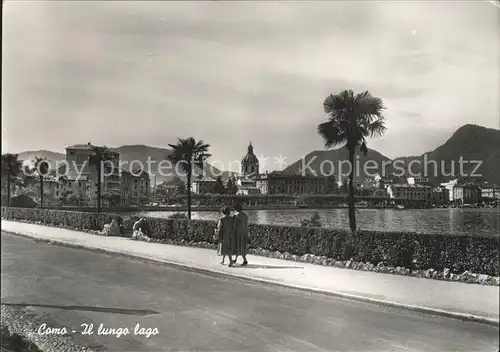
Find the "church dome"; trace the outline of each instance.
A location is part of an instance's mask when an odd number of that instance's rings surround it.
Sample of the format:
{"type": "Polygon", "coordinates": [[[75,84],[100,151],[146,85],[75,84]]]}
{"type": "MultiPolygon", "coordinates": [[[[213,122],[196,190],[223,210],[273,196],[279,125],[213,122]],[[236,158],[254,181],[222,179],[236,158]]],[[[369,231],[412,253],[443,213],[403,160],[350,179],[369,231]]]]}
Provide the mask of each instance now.
{"type": "Polygon", "coordinates": [[[242,160],[242,165],[255,165],[259,163],[259,161],[253,151],[253,147],[251,143],[250,143],[248,147],[248,151],[247,153],[242,160]]]}

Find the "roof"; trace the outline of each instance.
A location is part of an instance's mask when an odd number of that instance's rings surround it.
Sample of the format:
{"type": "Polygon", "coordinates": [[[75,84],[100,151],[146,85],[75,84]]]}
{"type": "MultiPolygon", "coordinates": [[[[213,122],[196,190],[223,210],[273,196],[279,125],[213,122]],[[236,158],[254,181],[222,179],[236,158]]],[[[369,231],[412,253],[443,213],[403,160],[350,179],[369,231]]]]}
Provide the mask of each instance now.
{"type": "Polygon", "coordinates": [[[131,172],[124,168],[121,168],[120,170],[122,174],[122,175],[134,177],[141,177],[148,176],[149,178],[149,174],[144,170],[132,170],[132,172],[131,172]]]}
{"type": "Polygon", "coordinates": [[[393,184],[392,187],[407,188],[417,189],[420,188],[427,189],[432,188],[429,186],[417,184],[393,184]]]}
{"type": "MultiPolygon", "coordinates": [[[[66,149],[79,150],[90,150],[93,148],[98,146],[96,146],[90,143],[86,143],[88,144],[77,144],[66,147],[66,149]]],[[[118,154],[119,156],[119,153],[109,148],[107,148],[111,154],[118,154]]]]}
{"type": "Polygon", "coordinates": [[[192,181],[195,182],[216,182],[216,180],[210,177],[202,177],[202,178],[194,180],[192,181]]]}
{"type": "Polygon", "coordinates": [[[87,144],[76,144],[68,147],[65,149],[74,149],[85,150],[89,150],[96,146],[89,143],[87,144]]]}
{"type": "Polygon", "coordinates": [[[274,171],[265,174],[261,174],[256,177],[256,180],[261,180],[271,178],[293,179],[301,178],[306,179],[327,179],[328,177],[321,176],[317,176],[309,172],[305,173],[306,174],[296,173],[285,173],[282,171],[274,171]]]}
{"type": "Polygon", "coordinates": [[[467,182],[467,181],[465,182],[461,182],[456,184],[455,187],[463,187],[480,188],[476,184],[472,182],[467,182]]]}

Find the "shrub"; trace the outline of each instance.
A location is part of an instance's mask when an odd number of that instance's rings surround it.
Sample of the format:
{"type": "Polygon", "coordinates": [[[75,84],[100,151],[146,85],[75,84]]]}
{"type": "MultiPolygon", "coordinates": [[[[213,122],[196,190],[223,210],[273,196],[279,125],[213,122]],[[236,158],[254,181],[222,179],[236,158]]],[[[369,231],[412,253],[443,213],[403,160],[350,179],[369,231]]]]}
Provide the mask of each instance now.
{"type": "Polygon", "coordinates": [[[167,217],[170,219],[187,219],[187,215],[184,213],[175,213],[173,214],[167,217]]]}
{"type": "Polygon", "coordinates": [[[34,208],[37,206],[37,202],[35,201],[30,197],[26,195],[20,195],[14,197],[10,199],[10,205],[11,207],[30,208],[34,208]]]}
{"type": "MultiPolygon", "coordinates": [[[[411,233],[382,232],[359,230],[352,237],[349,258],[345,258],[344,245],[349,237],[350,231],[317,227],[301,227],[249,224],[250,247],[289,253],[296,255],[313,254],[317,256],[324,256],[338,260],[352,259],[358,262],[369,262],[375,265],[382,263],[390,266],[424,270],[430,269],[443,270],[448,267],[452,273],[462,273],[466,270],[473,273],[499,276],[498,248],[499,244],[498,238],[473,236],[435,235],[411,233]]],[[[85,230],[90,229],[102,229],[105,223],[109,223],[117,215],[42,209],[34,209],[2,207],[2,218],[10,220],[23,220],[85,230]]],[[[213,243],[213,235],[217,222],[202,220],[189,220],[181,218],[146,218],[153,239],[192,242],[204,242],[213,243]]],[[[133,223],[140,218],[134,216],[123,219],[125,231],[131,230],[133,223]]]]}
{"type": "Polygon", "coordinates": [[[59,210],[32,208],[24,208],[2,207],[1,213],[2,219],[11,220],[23,220],[33,222],[40,222],[47,225],[61,226],[68,228],[87,230],[100,230],[105,226],[103,225],[109,223],[118,215],[103,213],[79,212],[59,210]]]}

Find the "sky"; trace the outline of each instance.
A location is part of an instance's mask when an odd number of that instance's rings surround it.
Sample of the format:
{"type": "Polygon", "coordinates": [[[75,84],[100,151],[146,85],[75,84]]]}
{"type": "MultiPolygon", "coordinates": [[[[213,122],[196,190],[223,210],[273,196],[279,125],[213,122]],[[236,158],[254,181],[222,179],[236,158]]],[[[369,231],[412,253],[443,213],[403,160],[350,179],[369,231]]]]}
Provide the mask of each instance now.
{"type": "Polygon", "coordinates": [[[188,136],[210,143],[213,158],[223,162],[242,159],[251,140],[257,154],[272,156],[283,155],[289,164],[312,151],[324,149],[324,142],[317,134],[317,125],[327,120],[322,104],[326,96],[348,88],[358,92],[367,90],[384,101],[387,132],[382,138],[367,141],[370,147],[389,157],[419,155],[440,145],[460,126],[470,123],[498,129],[500,116],[500,6],[487,1],[459,2],[340,1],[268,2],[256,1],[206,2],[30,1],[6,0],[3,9],[2,153],[42,149],[64,152],[65,146],[80,143],[114,146],[140,144],[164,147],[188,136]]]}

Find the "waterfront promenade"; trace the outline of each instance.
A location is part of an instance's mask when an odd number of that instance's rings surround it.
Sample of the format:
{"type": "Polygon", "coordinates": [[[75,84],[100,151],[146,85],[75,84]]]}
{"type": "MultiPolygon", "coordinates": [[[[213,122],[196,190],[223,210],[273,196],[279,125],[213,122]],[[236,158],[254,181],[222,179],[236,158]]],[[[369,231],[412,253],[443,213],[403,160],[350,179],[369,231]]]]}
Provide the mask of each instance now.
{"type": "Polygon", "coordinates": [[[17,233],[36,239],[96,250],[126,255],[187,268],[201,272],[250,280],[304,289],[313,292],[321,292],[354,299],[433,313],[442,315],[459,317],[465,319],[472,317],[477,320],[499,323],[499,287],[450,282],[344,269],[254,256],[249,256],[250,266],[229,268],[219,264],[220,259],[213,250],[134,241],[124,238],[98,236],[82,232],[25,223],[2,220],[2,231],[17,233]]]}
{"type": "MultiPolygon", "coordinates": [[[[498,327],[423,314],[395,308],[391,308],[275,286],[240,280],[236,278],[201,274],[174,267],[143,262],[139,260],[78,249],[36,242],[17,236],[2,233],[2,322],[26,333],[45,351],[83,351],[68,345],[92,347],[86,351],[343,351],[424,351],[428,352],[449,351],[496,351],[498,344],[498,327]],[[42,323],[52,327],[67,327],[67,337],[36,334],[42,323]],[[100,323],[106,329],[129,329],[128,335],[98,334],[100,323]],[[82,335],[81,323],[94,324],[93,335],[82,335]],[[135,334],[137,324],[145,331],[149,330],[153,335],[135,334]]],[[[269,268],[251,268],[235,270],[278,272],[286,270],[296,271],[301,269],[269,268]]]]}

